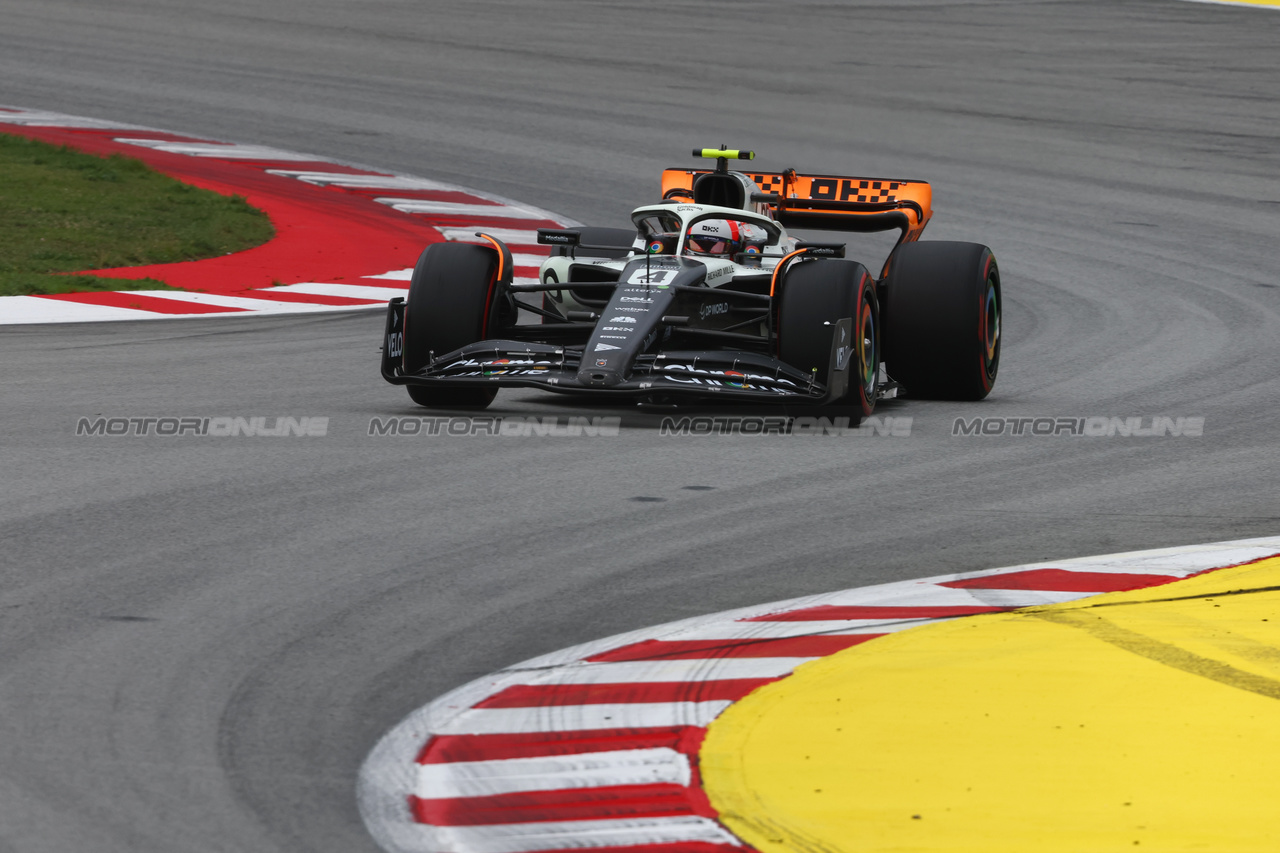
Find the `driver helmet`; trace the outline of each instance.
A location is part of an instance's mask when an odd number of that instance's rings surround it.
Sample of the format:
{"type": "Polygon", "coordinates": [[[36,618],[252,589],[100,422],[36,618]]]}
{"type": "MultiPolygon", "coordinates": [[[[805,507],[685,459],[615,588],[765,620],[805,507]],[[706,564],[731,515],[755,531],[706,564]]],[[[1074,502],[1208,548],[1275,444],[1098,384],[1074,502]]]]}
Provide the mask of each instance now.
{"type": "Polygon", "coordinates": [[[759,253],[767,239],[767,232],[761,227],[744,221],[729,219],[704,219],[693,224],[689,229],[686,240],[686,252],[691,255],[721,257],[730,257],[741,252],[759,253]]]}
{"type": "Polygon", "coordinates": [[[742,242],[741,223],[735,220],[715,219],[704,219],[693,224],[689,229],[686,240],[686,250],[689,254],[703,256],[731,256],[739,251],[742,242]]]}

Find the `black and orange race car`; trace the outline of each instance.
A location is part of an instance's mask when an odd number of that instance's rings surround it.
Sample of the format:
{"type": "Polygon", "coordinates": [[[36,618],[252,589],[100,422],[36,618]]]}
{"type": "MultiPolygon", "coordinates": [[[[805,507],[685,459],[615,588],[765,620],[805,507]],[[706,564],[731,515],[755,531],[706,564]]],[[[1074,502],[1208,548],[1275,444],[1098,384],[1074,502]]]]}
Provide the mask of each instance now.
{"type": "Polygon", "coordinates": [[[392,299],[388,309],[381,373],[388,382],[406,385],[413,401],[432,408],[486,407],[501,387],[527,387],[661,403],[693,398],[853,407],[868,415],[879,399],[894,396],[978,400],[990,393],[1000,364],[1002,302],[999,272],[992,251],[981,244],[918,241],[932,214],[930,185],[921,181],[729,170],[729,160],[752,160],[753,152],[722,149],[695,150],[694,156],[716,160],[715,169],[668,169],[663,173],[662,199],[632,212],[633,229],[580,228],[538,231],[538,242],[554,247],[536,282],[513,283],[512,253],[501,240],[478,232],[478,242],[429,245],[415,266],[407,299],[392,299]],[[877,276],[845,254],[845,243],[797,241],[787,228],[842,232],[899,231],[900,236],[877,276]]]}

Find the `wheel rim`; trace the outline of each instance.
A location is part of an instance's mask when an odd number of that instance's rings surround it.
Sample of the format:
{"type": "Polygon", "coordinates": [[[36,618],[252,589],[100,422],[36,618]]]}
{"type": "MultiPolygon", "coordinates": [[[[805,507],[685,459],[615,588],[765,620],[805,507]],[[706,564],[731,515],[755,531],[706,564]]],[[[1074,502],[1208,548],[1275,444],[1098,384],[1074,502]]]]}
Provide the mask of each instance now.
{"type": "Polygon", "coordinates": [[[859,367],[863,394],[866,400],[873,401],[878,377],[877,348],[875,320],[870,301],[864,298],[861,304],[858,341],[859,367]]]}
{"type": "Polygon", "coordinates": [[[1001,325],[1001,311],[997,286],[994,278],[988,278],[983,320],[984,368],[988,379],[994,378],[998,363],[1000,345],[1001,325]]]}

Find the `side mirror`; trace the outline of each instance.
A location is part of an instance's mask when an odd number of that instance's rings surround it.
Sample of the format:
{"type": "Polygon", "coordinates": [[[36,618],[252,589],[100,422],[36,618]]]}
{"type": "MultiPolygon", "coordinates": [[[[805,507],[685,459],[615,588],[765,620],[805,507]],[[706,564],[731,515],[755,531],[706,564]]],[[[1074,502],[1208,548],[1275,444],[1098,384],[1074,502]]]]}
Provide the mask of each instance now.
{"type": "Polygon", "coordinates": [[[573,247],[578,245],[580,241],[580,234],[574,231],[554,229],[537,229],[537,242],[541,244],[567,246],[573,247]]]}

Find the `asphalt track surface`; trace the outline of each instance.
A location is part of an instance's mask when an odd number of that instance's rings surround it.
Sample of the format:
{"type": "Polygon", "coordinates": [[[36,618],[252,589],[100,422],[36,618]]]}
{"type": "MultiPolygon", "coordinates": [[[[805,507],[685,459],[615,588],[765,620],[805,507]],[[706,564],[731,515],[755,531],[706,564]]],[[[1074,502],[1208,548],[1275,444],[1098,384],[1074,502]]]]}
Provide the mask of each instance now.
{"type": "MultiPolygon", "coordinates": [[[[8,328],[1,333],[0,556],[0,849],[24,851],[372,851],[352,793],[358,766],[377,739],[407,713],[456,685],[520,659],[632,628],[737,606],[896,579],[1087,554],[1275,534],[1277,526],[1280,294],[1273,239],[1280,232],[1279,15],[1263,10],[1173,2],[601,3],[248,2],[0,0],[0,101],[308,152],[441,179],[537,204],[592,224],[623,225],[628,208],[655,197],[659,170],[701,145],[752,146],[768,165],[932,180],[937,213],[926,237],[980,241],[995,249],[1006,285],[1005,356],[995,394],[983,404],[900,402],[880,412],[914,418],[910,438],[660,438],[650,418],[629,420],[621,436],[596,440],[368,437],[369,417],[421,413],[375,372],[381,318],[368,314],[8,328]],[[76,438],[78,417],[117,416],[329,416],[326,438],[76,438]],[[974,416],[1204,416],[1201,438],[951,437],[953,418],[974,416]]],[[[615,414],[505,391],[494,408],[500,414],[615,414]]]]}

